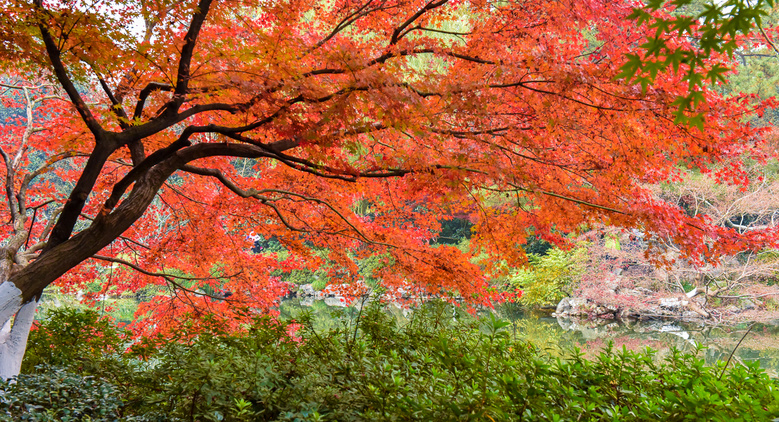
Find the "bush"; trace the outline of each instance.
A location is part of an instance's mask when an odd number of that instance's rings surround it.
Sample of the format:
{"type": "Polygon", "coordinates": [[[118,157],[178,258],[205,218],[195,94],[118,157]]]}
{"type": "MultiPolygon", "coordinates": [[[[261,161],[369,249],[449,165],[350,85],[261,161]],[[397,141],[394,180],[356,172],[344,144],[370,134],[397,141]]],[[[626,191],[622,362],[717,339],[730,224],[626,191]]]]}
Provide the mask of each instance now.
{"type": "Polygon", "coordinates": [[[286,335],[288,327],[269,319],[261,319],[246,333],[238,335],[204,335],[189,345],[168,345],[157,357],[160,362],[148,379],[155,384],[144,390],[146,408],[176,418],[208,421],[225,420],[291,421],[491,420],[495,421],[612,420],[637,421],[666,419],[721,420],[763,420],[779,413],[779,386],[755,365],[722,371],[722,367],[705,367],[702,360],[675,351],[665,362],[655,362],[654,353],[606,350],[592,362],[575,353],[566,360],[551,359],[527,343],[512,341],[504,328],[509,324],[493,317],[481,320],[452,318],[452,309],[432,304],[414,313],[409,323],[402,326],[376,305],[366,308],[356,322],[347,320],[327,333],[316,333],[305,319],[297,333],[300,343],[286,335]]]}
{"type": "Polygon", "coordinates": [[[18,376],[15,383],[0,381],[0,421],[117,421],[121,415],[122,402],[118,389],[112,385],[93,377],[77,375],[60,368],[40,366],[35,374],[18,376]]]}
{"type": "Polygon", "coordinates": [[[529,264],[528,268],[521,269],[510,279],[511,285],[524,291],[519,303],[528,306],[538,306],[557,305],[562,298],[570,296],[572,288],[584,273],[587,254],[587,248],[580,245],[569,251],[556,248],[549,249],[544,256],[528,254],[529,264]]]}
{"type": "Polygon", "coordinates": [[[491,316],[476,321],[441,304],[429,304],[413,313],[408,323],[401,325],[376,303],[364,308],[357,318],[343,319],[327,332],[315,332],[310,319],[304,317],[293,325],[266,317],[260,318],[244,332],[230,335],[220,331],[202,333],[185,342],[171,342],[143,350],[149,364],[121,368],[88,366],[95,379],[66,375],[51,376],[50,385],[20,377],[18,393],[11,386],[2,396],[7,403],[42,403],[48,391],[69,391],[57,396],[56,409],[85,409],[84,379],[95,384],[93,408],[157,420],[238,421],[447,421],[451,420],[532,421],[580,420],[596,421],[695,420],[766,420],[779,415],[779,385],[754,364],[729,368],[704,366],[703,360],[676,351],[659,363],[650,349],[640,353],[607,349],[591,362],[576,352],[565,359],[551,358],[528,343],[511,340],[506,327],[510,324],[491,316]],[[111,401],[101,391],[120,396],[124,405],[111,401]],[[20,391],[36,392],[43,399],[29,400],[20,391]],[[105,386],[99,379],[110,380],[117,387],[105,386]],[[54,381],[73,387],[59,387],[54,381]]]}
{"type": "Polygon", "coordinates": [[[326,288],[328,283],[326,279],[324,278],[317,278],[311,283],[311,287],[316,291],[320,291],[326,288]]]}
{"type": "Polygon", "coordinates": [[[57,308],[49,310],[46,314],[45,318],[34,326],[28,338],[27,349],[22,365],[22,373],[35,372],[37,366],[44,364],[51,366],[69,367],[76,371],[84,371],[83,365],[100,364],[101,361],[123,352],[126,335],[126,331],[119,328],[108,318],[103,318],[96,310],[80,308],[57,308]]]}
{"type": "Polygon", "coordinates": [[[313,271],[305,269],[294,269],[287,273],[281,274],[282,280],[288,283],[299,285],[312,284],[326,280],[325,272],[321,270],[313,271]]]}
{"type": "Polygon", "coordinates": [[[279,413],[281,408],[296,399],[294,384],[296,367],[295,360],[297,345],[287,333],[287,326],[269,318],[261,318],[245,333],[234,335],[203,333],[190,343],[173,343],[165,345],[154,358],[158,363],[152,369],[133,380],[146,386],[138,389],[141,397],[135,397],[139,412],[149,412],[166,415],[169,421],[181,419],[207,421],[236,420],[252,417],[248,420],[273,420],[279,413]]]}

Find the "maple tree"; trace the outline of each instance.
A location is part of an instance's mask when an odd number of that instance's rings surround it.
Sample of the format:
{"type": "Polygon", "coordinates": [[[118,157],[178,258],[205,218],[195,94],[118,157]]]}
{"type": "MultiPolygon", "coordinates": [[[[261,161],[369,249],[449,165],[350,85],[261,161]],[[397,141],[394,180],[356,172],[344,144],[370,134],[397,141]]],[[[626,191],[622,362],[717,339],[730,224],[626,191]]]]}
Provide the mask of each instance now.
{"type": "MultiPolygon", "coordinates": [[[[698,111],[708,116],[696,127],[675,124],[677,99],[690,93],[683,74],[662,73],[644,88],[617,80],[623,60],[652,29],[629,21],[632,2],[602,2],[364,0],[244,2],[213,1],[2,1],[0,58],[8,74],[51,74],[51,94],[68,98],[69,110],[59,101],[49,116],[4,121],[3,157],[24,157],[21,161],[5,160],[6,237],[0,287],[0,320],[7,325],[0,349],[1,377],[16,374],[35,307],[44,288],[57,280],[66,286],[99,276],[119,292],[158,283],[170,290],[141,305],[138,334],[175,330],[179,322],[205,319],[236,327],[257,311],[267,310],[286,289],[278,271],[326,269],[331,282],[358,289],[358,264],[365,259],[381,259],[371,275],[388,287],[465,298],[469,303],[488,305],[499,296],[486,279],[524,261],[521,246],[529,235],[555,241],[590,220],[641,228],[649,235],[672,239],[692,261],[775,242],[772,229],[738,233],[654,198],[647,185],[676,177],[678,163],[705,170],[715,162],[753,148],[761,132],[740,119],[759,105],[723,98],[705,87],[698,111]],[[467,216],[474,225],[468,252],[430,242],[441,229],[442,216],[467,216]],[[279,241],[285,253],[251,253],[250,233],[279,241]],[[41,179],[48,171],[59,176],[60,184],[41,179]],[[25,127],[35,128],[26,142],[20,132],[25,127]]],[[[747,184],[746,173],[737,164],[715,172],[720,180],[747,184]]],[[[712,56],[711,65],[727,59],[712,56]]]]}
{"type": "Polygon", "coordinates": [[[621,69],[620,77],[639,84],[644,89],[655,80],[657,75],[671,71],[680,77],[680,81],[688,86],[687,92],[678,96],[674,103],[678,107],[675,116],[676,121],[701,127],[706,113],[693,112],[699,104],[707,101],[705,87],[727,82],[727,75],[733,68],[725,63],[709,60],[713,56],[724,55],[730,58],[744,50],[748,51],[768,47],[776,48],[768,33],[763,27],[764,20],[770,21],[770,12],[775,4],[773,0],[746,1],[742,0],[711,1],[705,0],[651,0],[641,7],[636,7],[629,17],[651,29],[644,34],[640,51],[626,52],[626,60],[621,69]],[[682,37],[689,37],[693,42],[679,42],[682,37]]]}

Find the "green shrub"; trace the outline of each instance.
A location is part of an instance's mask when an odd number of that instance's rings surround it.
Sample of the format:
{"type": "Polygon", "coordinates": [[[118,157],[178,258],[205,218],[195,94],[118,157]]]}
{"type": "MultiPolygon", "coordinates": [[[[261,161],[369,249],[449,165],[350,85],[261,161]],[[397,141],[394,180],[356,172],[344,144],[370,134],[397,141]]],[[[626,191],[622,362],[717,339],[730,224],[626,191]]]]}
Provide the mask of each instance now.
{"type": "Polygon", "coordinates": [[[282,278],[285,282],[298,285],[311,284],[317,283],[320,280],[324,280],[326,277],[325,271],[320,270],[314,271],[303,269],[294,269],[287,273],[282,273],[282,278]]]}
{"type": "Polygon", "coordinates": [[[657,363],[651,351],[640,353],[606,350],[591,362],[577,353],[564,360],[550,358],[527,343],[512,341],[505,328],[509,324],[493,317],[481,320],[452,318],[452,310],[441,305],[427,305],[402,326],[377,306],[367,307],[356,321],[346,321],[324,334],[313,331],[306,320],[298,332],[300,343],[289,339],[285,325],[263,318],[246,333],[232,336],[206,335],[187,345],[167,345],[156,358],[160,361],[147,379],[154,384],[143,390],[146,409],[176,418],[202,420],[314,421],[475,420],[507,421],[600,420],[644,421],[649,420],[763,420],[779,413],[779,386],[755,365],[733,367],[722,375],[721,367],[705,367],[702,360],[675,351],[666,361],[657,363]]]}
{"type": "Polygon", "coordinates": [[[311,284],[312,288],[317,291],[321,291],[322,290],[326,287],[328,283],[326,279],[324,278],[316,278],[311,284]]]}
{"type": "Polygon", "coordinates": [[[655,362],[653,351],[633,352],[626,349],[614,352],[609,346],[593,362],[575,354],[568,362],[558,360],[549,369],[549,388],[544,396],[534,398],[543,402],[547,409],[537,406],[534,413],[537,417],[529,420],[602,420],[636,421],[657,420],[734,421],[764,421],[779,416],[779,383],[769,378],[756,362],[723,371],[724,362],[715,367],[705,367],[703,361],[692,354],[684,354],[676,350],[661,363],[655,362]]]}
{"type": "Polygon", "coordinates": [[[380,281],[377,277],[376,274],[383,269],[394,265],[394,258],[389,254],[382,254],[378,255],[372,255],[363,259],[358,262],[359,273],[363,280],[370,286],[377,288],[381,285],[380,281]]]}
{"type": "Polygon", "coordinates": [[[114,325],[110,319],[102,317],[96,310],[81,308],[55,308],[48,311],[42,321],[38,322],[29,335],[26,352],[22,365],[22,373],[34,372],[36,367],[43,364],[62,367],[69,367],[73,370],[79,371],[81,366],[95,364],[100,366],[100,361],[122,352],[124,348],[126,333],[114,325]]]}
{"type": "Polygon", "coordinates": [[[510,280],[513,286],[524,291],[519,303],[528,306],[539,306],[556,305],[562,298],[570,296],[572,288],[585,271],[585,264],[587,257],[587,249],[582,245],[568,251],[557,248],[549,249],[544,256],[528,254],[529,266],[518,271],[510,280]]]}
{"type": "Polygon", "coordinates": [[[112,385],[93,377],[77,375],[60,368],[40,366],[35,374],[18,376],[15,383],[0,381],[0,421],[118,421],[121,415],[122,402],[118,389],[112,385]]]}
{"type": "MultiPolygon", "coordinates": [[[[185,342],[169,341],[143,350],[144,365],[116,358],[97,360],[97,365],[74,365],[95,378],[79,378],[70,374],[51,376],[47,383],[62,382],[69,387],[49,386],[20,376],[17,389],[44,397],[33,401],[7,385],[2,394],[6,403],[42,403],[48,391],[69,391],[56,396],[56,409],[84,409],[84,379],[95,384],[93,408],[151,420],[224,421],[452,421],[456,420],[525,421],[768,420],[779,415],[779,383],[770,379],[755,363],[723,369],[722,364],[708,368],[696,356],[675,351],[663,361],[658,361],[650,349],[640,353],[607,349],[592,361],[575,352],[564,359],[553,358],[525,342],[512,340],[507,328],[510,324],[491,315],[478,321],[441,304],[430,303],[413,313],[405,324],[401,324],[375,302],[362,310],[356,318],[343,318],[327,331],[314,331],[312,321],[304,316],[293,326],[268,317],[259,318],[244,332],[229,335],[216,327],[185,342]],[[99,401],[105,390],[120,401],[99,401]]],[[[44,378],[55,372],[41,372],[44,378]]]]}

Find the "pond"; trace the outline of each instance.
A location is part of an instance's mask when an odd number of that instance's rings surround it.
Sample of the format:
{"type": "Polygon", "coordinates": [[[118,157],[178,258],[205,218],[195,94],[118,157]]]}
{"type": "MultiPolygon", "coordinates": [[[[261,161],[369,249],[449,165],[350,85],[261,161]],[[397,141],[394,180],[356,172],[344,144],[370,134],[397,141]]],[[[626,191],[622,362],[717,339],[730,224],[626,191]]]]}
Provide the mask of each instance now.
{"type": "MultiPolygon", "coordinates": [[[[593,356],[612,342],[615,348],[626,348],[635,351],[640,351],[647,347],[657,350],[656,358],[661,359],[670,354],[672,348],[691,353],[697,350],[698,356],[704,359],[707,365],[714,365],[719,360],[726,361],[735,348],[731,363],[758,361],[771,377],[779,379],[779,323],[743,323],[735,325],[716,325],[688,322],[654,320],[629,322],[617,321],[587,321],[555,318],[543,313],[528,312],[513,306],[503,306],[494,311],[498,316],[511,322],[509,329],[515,339],[529,341],[554,356],[564,356],[575,347],[588,356],[593,356]]],[[[294,298],[285,300],[280,307],[281,317],[294,318],[304,312],[310,312],[316,330],[326,330],[339,324],[337,316],[353,318],[360,312],[357,307],[332,306],[333,302],[302,300],[294,298]]],[[[402,323],[407,320],[408,311],[391,305],[388,309],[402,323]]]]}

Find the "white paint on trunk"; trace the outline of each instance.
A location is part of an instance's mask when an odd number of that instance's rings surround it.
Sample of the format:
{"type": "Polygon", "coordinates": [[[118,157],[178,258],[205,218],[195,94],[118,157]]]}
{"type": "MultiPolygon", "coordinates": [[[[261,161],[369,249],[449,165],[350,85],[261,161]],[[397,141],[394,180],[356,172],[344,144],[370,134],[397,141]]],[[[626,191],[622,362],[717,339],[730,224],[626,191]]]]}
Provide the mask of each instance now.
{"type": "Polygon", "coordinates": [[[11,319],[9,319],[2,327],[2,329],[0,329],[0,343],[10,334],[11,328],[11,319]]]}
{"type": "Polygon", "coordinates": [[[35,312],[39,302],[34,300],[23,305],[14,318],[14,322],[10,334],[7,338],[0,346],[0,378],[7,379],[19,374],[23,357],[25,352],[29,333],[34,320],[35,312]]]}
{"type": "Polygon", "coordinates": [[[5,325],[19,310],[21,306],[22,296],[22,292],[12,282],[6,281],[0,284],[0,324],[5,325]]]}
{"type": "Polygon", "coordinates": [[[0,322],[3,326],[0,336],[0,378],[7,379],[19,374],[30,329],[34,320],[35,311],[39,302],[35,300],[22,305],[21,292],[13,283],[7,281],[0,284],[0,322]],[[10,322],[13,316],[13,323],[10,322]]]}

